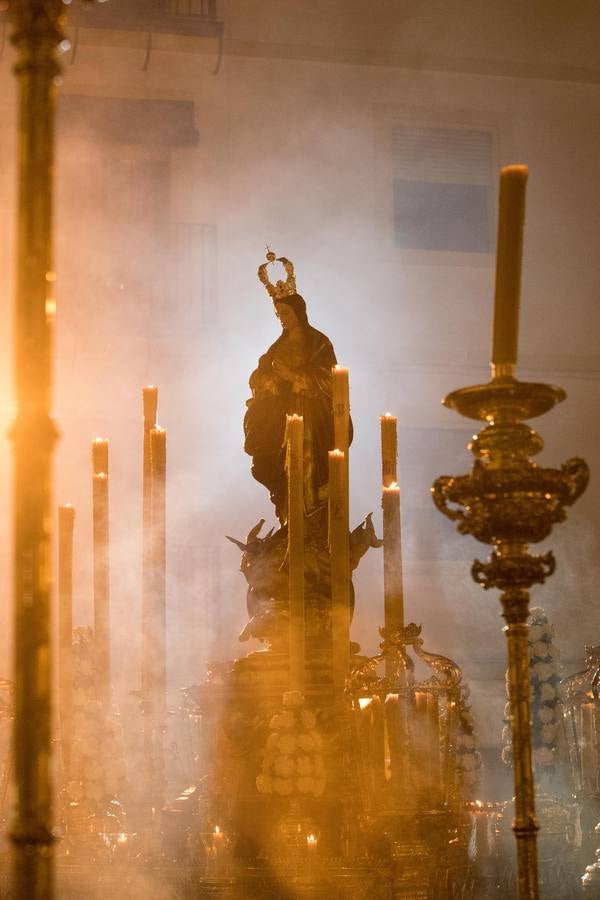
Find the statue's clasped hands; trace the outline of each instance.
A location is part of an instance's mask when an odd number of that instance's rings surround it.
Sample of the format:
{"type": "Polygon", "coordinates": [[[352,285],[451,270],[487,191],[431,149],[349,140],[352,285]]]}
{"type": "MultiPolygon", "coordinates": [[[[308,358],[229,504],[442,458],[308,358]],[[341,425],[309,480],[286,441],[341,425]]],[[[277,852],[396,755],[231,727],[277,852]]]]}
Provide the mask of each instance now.
{"type": "Polygon", "coordinates": [[[284,363],[276,358],[272,363],[272,368],[276,376],[277,376],[283,380],[293,382],[297,375],[284,363]]]}

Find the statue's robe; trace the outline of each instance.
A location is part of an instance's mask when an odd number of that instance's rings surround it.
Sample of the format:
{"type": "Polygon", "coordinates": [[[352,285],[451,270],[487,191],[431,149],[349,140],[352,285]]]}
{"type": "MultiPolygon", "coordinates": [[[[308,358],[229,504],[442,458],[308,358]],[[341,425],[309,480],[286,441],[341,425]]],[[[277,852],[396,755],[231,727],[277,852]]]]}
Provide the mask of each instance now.
{"type": "Polygon", "coordinates": [[[251,398],[248,402],[244,422],[245,450],[252,458],[252,475],[268,488],[280,520],[285,521],[287,488],[285,468],[285,437],[286,413],[304,416],[304,439],[305,505],[307,513],[312,512],[323,500],[328,479],[328,451],[334,448],[334,434],[332,400],[332,367],[337,363],[332,344],[324,334],[307,324],[301,345],[292,345],[285,331],[259,359],[258,367],[250,377],[251,398]],[[278,359],[296,374],[295,382],[291,382],[278,377],[271,366],[278,359]]]}

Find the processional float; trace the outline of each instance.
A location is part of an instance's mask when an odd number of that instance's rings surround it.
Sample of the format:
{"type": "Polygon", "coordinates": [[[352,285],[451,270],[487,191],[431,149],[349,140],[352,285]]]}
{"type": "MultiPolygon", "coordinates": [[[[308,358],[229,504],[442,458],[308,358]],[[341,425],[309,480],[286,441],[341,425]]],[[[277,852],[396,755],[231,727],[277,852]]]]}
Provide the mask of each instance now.
{"type": "Polygon", "coordinates": [[[232,539],[242,552],[241,570],[248,584],[247,602],[250,619],[240,639],[257,638],[265,647],[229,663],[210,664],[207,684],[186,691],[191,712],[203,721],[204,758],[209,761],[201,799],[205,834],[218,836],[221,857],[225,843],[241,877],[252,869],[251,861],[262,860],[277,881],[291,881],[300,890],[296,869],[300,860],[310,860],[311,876],[323,891],[328,879],[355,877],[362,866],[379,878],[382,866],[390,868],[384,884],[399,896],[428,896],[438,871],[447,865],[447,828],[459,819],[466,783],[476,781],[476,743],[460,669],[451,659],[425,651],[420,626],[404,623],[396,419],[389,413],[381,417],[383,540],[377,539],[370,515],[352,531],[349,524],[349,450],[351,433],[348,370],[336,364],[329,340],[307,323],[304,301],[297,295],[293,264],[281,257],[287,280],[271,284],[267,267],[277,260],[270,250],[258,274],[276,305],[289,303],[304,326],[305,357],[296,356],[293,336],[284,324],[283,336],[267,350],[250,380],[253,393],[245,420],[246,450],[253,458],[253,474],[269,488],[280,524],[262,537],[262,518],[244,540],[232,539]],[[384,623],[380,653],[370,659],[349,639],[354,597],[351,575],[368,549],[384,546],[384,623]],[[281,421],[269,447],[260,437],[278,414],[281,421]],[[324,462],[315,458],[319,445],[326,448],[325,491],[317,473],[324,462]],[[415,816],[421,816],[427,825],[415,826],[415,816]],[[267,472],[262,465],[264,457],[271,462],[267,472]]]}

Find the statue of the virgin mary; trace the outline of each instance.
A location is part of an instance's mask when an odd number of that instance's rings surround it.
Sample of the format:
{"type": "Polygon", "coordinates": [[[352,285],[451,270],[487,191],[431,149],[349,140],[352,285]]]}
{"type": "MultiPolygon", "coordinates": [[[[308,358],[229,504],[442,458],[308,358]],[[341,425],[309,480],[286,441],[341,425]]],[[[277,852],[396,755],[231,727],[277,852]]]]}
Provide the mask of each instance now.
{"type": "Polygon", "coordinates": [[[327,337],[308,323],[305,300],[297,293],[293,266],[290,261],[269,251],[266,262],[259,267],[258,276],[272,298],[276,315],[281,324],[282,334],[261,357],[249,380],[252,396],[248,401],[244,422],[245,450],[252,458],[252,475],[268,488],[280,522],[284,524],[287,518],[287,489],[284,440],[287,414],[301,415],[304,420],[304,492],[306,513],[310,514],[327,500],[328,451],[334,448],[334,436],[332,398],[332,367],[337,363],[333,347],[327,337]],[[267,267],[277,261],[283,265],[287,276],[285,281],[270,282],[267,267]]]}

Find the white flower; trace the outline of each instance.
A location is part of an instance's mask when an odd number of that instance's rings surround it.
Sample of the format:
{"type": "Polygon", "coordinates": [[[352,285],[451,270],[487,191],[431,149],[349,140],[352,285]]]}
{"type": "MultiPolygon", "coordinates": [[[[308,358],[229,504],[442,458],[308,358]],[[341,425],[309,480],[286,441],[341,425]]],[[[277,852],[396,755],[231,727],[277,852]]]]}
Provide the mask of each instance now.
{"type": "Polygon", "coordinates": [[[287,734],[279,737],[277,744],[278,748],[282,754],[292,754],[296,748],[296,739],[292,734],[287,734]]]}
{"type": "Polygon", "coordinates": [[[292,775],[294,768],[294,764],[289,755],[281,755],[275,760],[273,768],[276,774],[277,775],[285,778],[292,775]]]}
{"type": "Polygon", "coordinates": [[[278,747],[278,743],[280,738],[280,734],[274,733],[268,736],[266,744],[266,750],[274,750],[278,747]]]}
{"type": "Polygon", "coordinates": [[[314,796],[318,797],[322,795],[325,789],[326,783],[325,776],[320,778],[316,779],[315,783],[314,796]]]}
{"type": "Polygon", "coordinates": [[[554,687],[549,683],[545,683],[541,685],[541,689],[540,694],[542,701],[550,701],[556,699],[556,691],[554,687]]]}
{"type": "Polygon", "coordinates": [[[273,784],[272,779],[270,776],[263,774],[259,774],[256,779],[256,786],[259,793],[272,793],[273,789],[273,784]]]}
{"type": "Polygon", "coordinates": [[[296,761],[296,770],[300,776],[307,776],[312,775],[314,766],[309,756],[300,756],[296,761]]]}
{"type": "Polygon", "coordinates": [[[296,778],[296,785],[299,792],[307,794],[310,793],[314,793],[316,788],[316,783],[314,779],[309,777],[304,776],[296,778]]]}
{"type": "Polygon", "coordinates": [[[294,727],[296,723],[296,717],[294,713],[290,710],[286,710],[280,714],[281,727],[285,729],[290,729],[294,727]]]}
{"type": "Polygon", "coordinates": [[[266,752],[264,758],[263,757],[262,769],[265,774],[269,773],[274,763],[275,759],[277,759],[279,755],[277,752],[266,752]]]}
{"type": "Polygon", "coordinates": [[[271,730],[276,731],[293,728],[295,724],[295,718],[294,713],[290,710],[286,710],[273,716],[270,723],[271,730]]]}
{"type": "Polygon", "coordinates": [[[308,730],[313,730],[316,725],[316,718],[313,712],[304,709],[301,713],[301,721],[303,726],[308,730]]]}
{"type": "Polygon", "coordinates": [[[273,787],[274,791],[282,796],[286,796],[293,792],[293,782],[289,779],[277,778],[273,778],[273,787]]]}
{"type": "Polygon", "coordinates": [[[531,654],[537,657],[543,658],[547,658],[551,656],[551,647],[547,642],[543,641],[536,641],[535,643],[531,644],[530,649],[531,654]]]}
{"type": "Polygon", "coordinates": [[[543,747],[534,750],[533,755],[534,761],[541,765],[552,765],[554,761],[554,754],[551,748],[543,747]]]}
{"type": "Polygon", "coordinates": [[[554,668],[551,664],[547,663],[538,663],[533,667],[536,674],[541,681],[545,681],[552,677],[555,673],[554,668]]]}
{"type": "Polygon", "coordinates": [[[557,731],[557,726],[554,724],[549,724],[543,726],[541,730],[541,735],[543,743],[552,743],[556,737],[557,731]]]}
{"type": "Polygon", "coordinates": [[[315,775],[320,777],[324,777],[325,768],[323,759],[320,755],[314,756],[314,767],[315,775]]]}
{"type": "Polygon", "coordinates": [[[529,627],[528,639],[530,643],[534,643],[540,640],[544,635],[544,627],[540,625],[535,625],[529,627]]]}
{"type": "Polygon", "coordinates": [[[554,711],[547,706],[543,706],[538,712],[538,719],[544,724],[548,724],[554,720],[554,711]]]}

